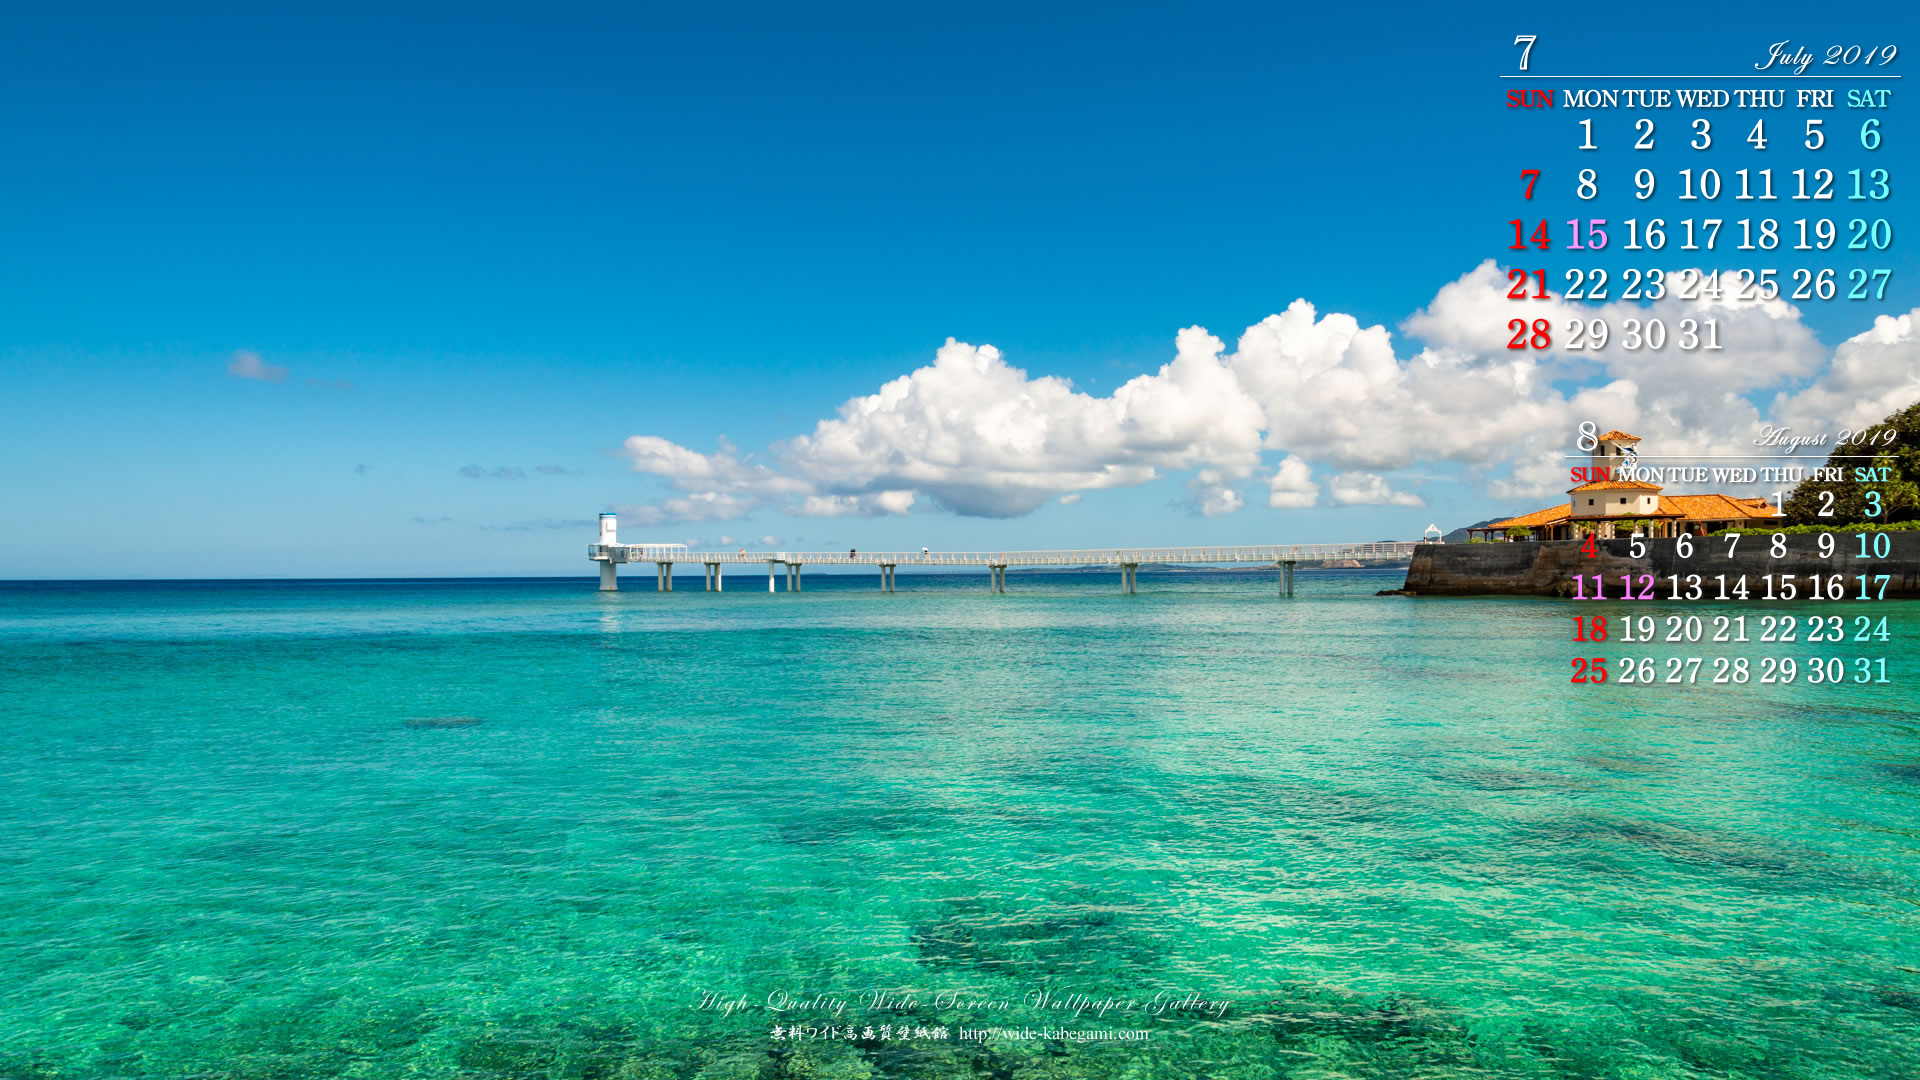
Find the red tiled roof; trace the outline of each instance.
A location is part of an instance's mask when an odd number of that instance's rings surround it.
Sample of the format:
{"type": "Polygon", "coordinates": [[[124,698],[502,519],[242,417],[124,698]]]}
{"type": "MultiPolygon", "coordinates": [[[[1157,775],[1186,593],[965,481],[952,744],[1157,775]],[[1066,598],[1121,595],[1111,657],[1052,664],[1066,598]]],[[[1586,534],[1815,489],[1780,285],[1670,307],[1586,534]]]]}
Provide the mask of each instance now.
{"type": "Polygon", "coordinates": [[[1647,482],[1630,480],[1609,480],[1607,481],[1595,481],[1583,484],[1569,490],[1570,493],[1575,492],[1606,490],[1645,490],[1657,492],[1662,490],[1661,486],[1647,482]]]}
{"type": "Polygon", "coordinates": [[[1641,442],[1639,437],[1614,429],[1598,436],[1598,441],[1641,442]]]}
{"type": "MultiPolygon", "coordinates": [[[[1770,501],[1763,499],[1745,499],[1719,494],[1662,496],[1658,497],[1658,510],[1652,513],[1632,513],[1621,516],[1628,519],[1656,517],[1663,518],[1681,518],[1691,521],[1708,521],[1777,518],[1779,514],[1770,501]]],[[[1573,517],[1571,504],[1546,508],[1529,514],[1493,522],[1481,528],[1491,530],[1525,527],[1540,528],[1558,524],[1573,517]]],[[[1616,481],[1583,485],[1574,491],[1613,488],[1648,488],[1659,490],[1656,485],[1630,481],[1616,481]]],[[[1579,520],[1602,521],[1609,518],[1592,518],[1579,520]]]]}
{"type": "Polygon", "coordinates": [[[1720,494],[1660,496],[1660,508],[1663,512],[1674,511],[1684,515],[1688,520],[1727,520],[1773,518],[1780,516],[1775,507],[1765,499],[1742,499],[1720,494]]]}
{"type": "Polygon", "coordinates": [[[1483,527],[1490,530],[1518,527],[1543,527],[1559,523],[1571,517],[1571,505],[1551,507],[1526,515],[1492,523],[1483,527]]]}

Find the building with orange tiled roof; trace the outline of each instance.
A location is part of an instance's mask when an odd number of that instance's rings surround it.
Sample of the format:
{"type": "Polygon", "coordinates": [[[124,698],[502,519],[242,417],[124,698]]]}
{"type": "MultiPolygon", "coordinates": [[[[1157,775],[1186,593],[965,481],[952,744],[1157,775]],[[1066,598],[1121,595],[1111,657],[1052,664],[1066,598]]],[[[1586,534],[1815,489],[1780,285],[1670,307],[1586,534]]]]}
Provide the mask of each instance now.
{"type": "MultiPolygon", "coordinates": [[[[1765,525],[1780,517],[1780,511],[1767,500],[1714,494],[1664,496],[1661,485],[1639,480],[1615,478],[1588,482],[1569,489],[1569,503],[1469,529],[1469,537],[1507,538],[1509,531],[1527,530],[1530,539],[1551,540],[1577,539],[1590,535],[1605,539],[1613,538],[1621,525],[1648,536],[1701,535],[1723,529],[1765,525]]],[[[1593,467],[1612,477],[1615,470],[1634,463],[1633,446],[1639,438],[1614,429],[1598,437],[1591,458],[1593,467]]]]}
{"type": "Polygon", "coordinates": [[[1541,510],[1530,514],[1508,519],[1470,530],[1470,533],[1484,533],[1503,532],[1508,529],[1525,528],[1537,532],[1544,530],[1552,531],[1555,527],[1563,525],[1571,519],[1571,507],[1564,505],[1541,510]]]}

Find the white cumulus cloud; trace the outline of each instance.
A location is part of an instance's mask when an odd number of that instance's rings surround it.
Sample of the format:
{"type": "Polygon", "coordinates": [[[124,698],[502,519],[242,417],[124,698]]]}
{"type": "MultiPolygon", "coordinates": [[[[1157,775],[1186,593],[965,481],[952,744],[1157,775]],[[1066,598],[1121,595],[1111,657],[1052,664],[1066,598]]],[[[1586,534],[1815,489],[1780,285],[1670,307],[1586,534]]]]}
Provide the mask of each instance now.
{"type": "Polygon", "coordinates": [[[1300,509],[1314,506],[1318,503],[1319,489],[1311,477],[1311,467],[1309,463],[1297,455],[1289,455],[1279,463],[1274,473],[1268,480],[1269,489],[1268,506],[1273,508],[1300,509]]]}
{"type": "Polygon", "coordinates": [[[615,506],[621,523],[645,526],[690,522],[735,520],[744,517],[760,505],[756,499],[720,492],[698,492],[687,495],[669,497],[652,504],[615,506]]]}
{"type": "Polygon", "coordinates": [[[1625,282],[1611,281],[1604,304],[1570,302],[1554,287],[1548,299],[1510,300],[1508,273],[1490,259],[1437,290],[1434,298],[1399,325],[1418,345],[1397,347],[1392,330],[1298,300],[1244,330],[1233,350],[1200,326],[1178,331],[1170,361],[1100,397],[1078,389],[1067,379],[1016,368],[995,347],[948,340],[925,365],[846,402],[806,433],[773,445],[766,462],[742,455],[723,439],[715,453],[700,453],[653,435],[634,435],[624,446],[635,470],[662,478],[674,494],[631,512],[659,520],[730,520],[764,508],[805,516],[905,514],[926,499],[958,514],[991,517],[1021,516],[1053,499],[1070,506],[1085,491],[1141,485],[1171,471],[1195,470],[1187,484],[1188,505],[1207,517],[1234,512],[1246,504],[1240,486],[1256,476],[1266,484],[1268,508],[1297,509],[1320,505],[1317,465],[1333,472],[1324,487],[1334,505],[1424,506],[1394,473],[1417,464],[1451,462],[1498,499],[1557,497],[1566,488],[1566,456],[1583,422],[1640,434],[1643,454],[1671,458],[1748,453],[1763,423],[1790,423],[1807,432],[1868,424],[1920,397],[1920,312],[1884,317],[1828,354],[1787,301],[1765,299],[1722,270],[1717,299],[1695,283],[1696,300],[1677,298],[1701,273],[1696,267],[1664,270],[1665,297],[1649,303],[1619,299],[1625,282]],[[1548,319],[1553,344],[1545,349],[1508,349],[1507,322],[1548,319]],[[1576,349],[1569,323],[1609,327],[1600,347],[1576,349]],[[1646,348],[1655,320],[1666,337],[1664,349],[1646,348]],[[1711,333],[1722,347],[1682,350],[1685,340],[1705,345],[1711,333]],[[1774,390],[1766,413],[1753,401],[1774,390]],[[1263,454],[1281,458],[1267,474],[1263,454]]]}
{"type": "Polygon", "coordinates": [[[1093,397],[1054,375],[1035,378],[1005,362],[998,349],[947,340],[932,364],[886,383],[878,393],[849,400],[838,413],[778,449],[793,469],[823,491],[839,494],[916,489],[960,514],[1004,518],[1028,512],[1064,491],[1129,486],[1150,481],[1160,470],[1212,465],[1242,476],[1258,463],[1261,414],[1220,360],[1221,343],[1196,327],[1178,334],[1176,357],[1155,374],[1135,377],[1107,397],[1093,397]]]}
{"type": "Polygon", "coordinates": [[[767,466],[742,459],[735,448],[723,437],[715,454],[703,454],[655,436],[633,436],[626,440],[623,452],[632,460],[634,470],[667,478],[675,487],[690,491],[722,491],[762,495],[801,494],[810,490],[804,482],[781,474],[767,466]]]}
{"type": "Polygon", "coordinates": [[[1413,493],[1393,490],[1385,478],[1377,474],[1361,472],[1344,472],[1336,475],[1329,480],[1329,490],[1335,502],[1344,505],[1392,505],[1412,507],[1425,507],[1425,500],[1413,493]]]}
{"type": "Polygon", "coordinates": [[[1188,482],[1186,486],[1191,507],[1200,515],[1210,517],[1231,513],[1240,509],[1244,504],[1244,497],[1230,485],[1229,480],[1217,469],[1203,469],[1196,473],[1188,482]]]}
{"type": "Polygon", "coordinates": [[[1861,430],[1920,400],[1920,307],[1902,315],[1878,315],[1871,329],[1845,341],[1837,348],[1830,370],[1820,379],[1797,394],[1782,393],[1775,398],[1772,411],[1780,422],[1810,435],[1828,427],[1861,430]]]}
{"type": "Polygon", "coordinates": [[[858,516],[903,515],[909,511],[915,500],[915,492],[908,490],[893,490],[860,495],[808,495],[790,510],[802,516],[858,516]]]}

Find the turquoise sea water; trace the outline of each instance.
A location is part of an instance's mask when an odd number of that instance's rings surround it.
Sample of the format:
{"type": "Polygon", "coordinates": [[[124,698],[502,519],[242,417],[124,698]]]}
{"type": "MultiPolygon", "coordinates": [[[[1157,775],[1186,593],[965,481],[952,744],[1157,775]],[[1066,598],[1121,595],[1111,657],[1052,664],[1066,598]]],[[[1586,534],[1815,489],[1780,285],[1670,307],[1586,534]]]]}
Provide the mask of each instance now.
{"type": "MultiPolygon", "coordinates": [[[[1911,662],[1920,609],[1887,603],[1891,644],[1743,646],[1741,656],[1889,656],[1892,686],[1572,686],[1570,602],[1374,597],[1398,572],[1305,572],[1292,602],[1257,575],[1142,575],[1140,596],[1118,596],[1116,576],[1010,575],[1010,595],[989,596],[984,576],[902,579],[899,595],[878,595],[872,578],[809,577],[804,594],[769,596],[754,578],[729,577],[730,592],[595,592],[591,581],[0,585],[0,1077],[1003,1077],[1910,1077],[1920,1073],[1920,726],[1911,662]],[[1103,1015],[1071,1008],[1079,996],[1118,1001],[1103,1015]]],[[[1706,642],[1653,655],[1724,655],[1706,642]]]]}

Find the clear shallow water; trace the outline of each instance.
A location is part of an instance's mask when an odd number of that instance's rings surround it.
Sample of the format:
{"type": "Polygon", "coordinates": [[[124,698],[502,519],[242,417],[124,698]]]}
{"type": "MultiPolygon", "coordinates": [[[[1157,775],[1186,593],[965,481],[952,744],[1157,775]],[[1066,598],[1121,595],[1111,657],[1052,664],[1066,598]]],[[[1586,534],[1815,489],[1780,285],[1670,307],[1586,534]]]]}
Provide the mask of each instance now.
{"type": "MultiPolygon", "coordinates": [[[[807,593],[771,596],[734,576],[728,593],[595,593],[591,581],[0,585],[0,1077],[1468,1077],[1908,1077],[1920,1059],[1920,730],[1913,687],[1571,687],[1566,602],[1374,598],[1398,573],[1302,573],[1299,599],[1276,600],[1270,578],[1142,575],[1142,595],[1119,597],[1116,577],[1010,575],[1010,596],[988,596],[984,578],[901,578],[903,593],[878,596],[872,578],[809,577],[807,593]],[[772,1039],[772,1027],[900,1024],[1149,1032],[1145,1042],[772,1039]],[[1136,999],[1103,1017],[1034,1005],[1037,993],[1136,999]],[[1155,1012],[1155,994],[1228,1003],[1155,1012]],[[916,1000],[873,1010],[858,999],[875,988],[916,1000]],[[708,992],[752,1003],[734,1014],[698,1006],[708,992]],[[778,993],[814,1006],[773,1014],[778,993]]],[[[1920,614],[1889,604],[1894,643],[1846,650],[1891,656],[1902,680],[1920,614]]]]}

